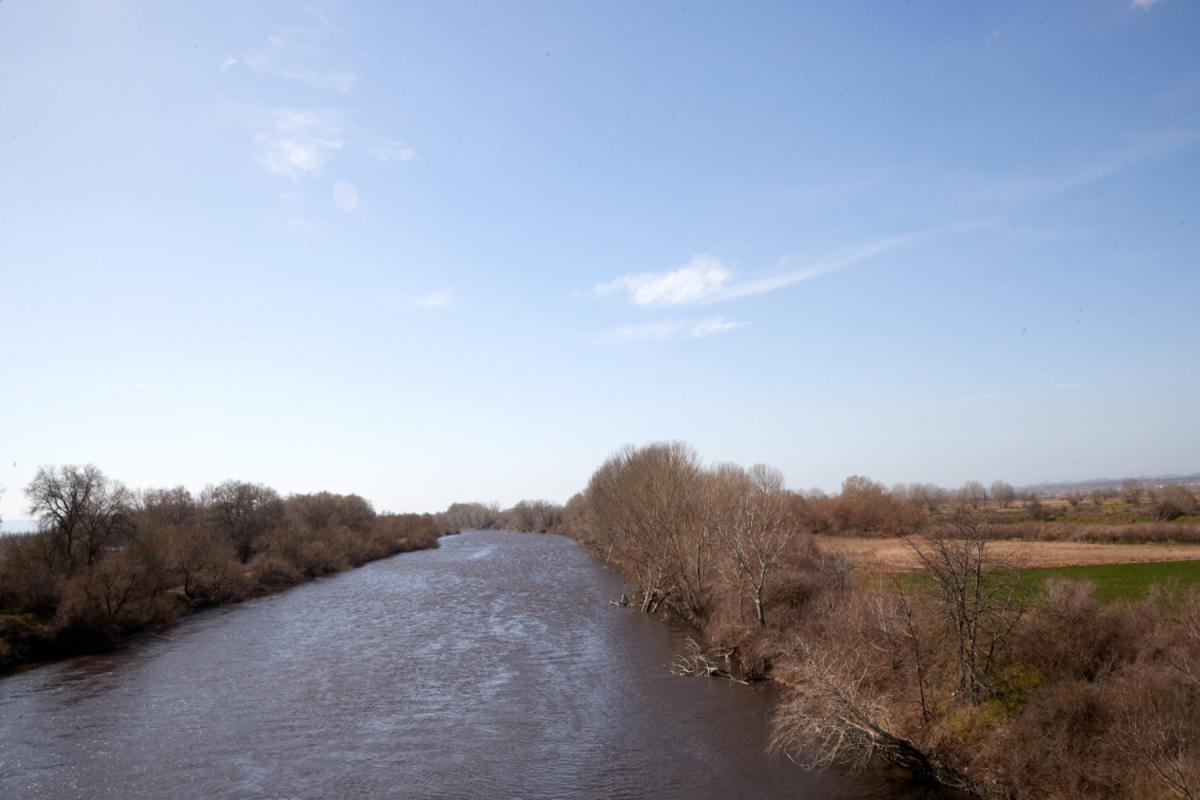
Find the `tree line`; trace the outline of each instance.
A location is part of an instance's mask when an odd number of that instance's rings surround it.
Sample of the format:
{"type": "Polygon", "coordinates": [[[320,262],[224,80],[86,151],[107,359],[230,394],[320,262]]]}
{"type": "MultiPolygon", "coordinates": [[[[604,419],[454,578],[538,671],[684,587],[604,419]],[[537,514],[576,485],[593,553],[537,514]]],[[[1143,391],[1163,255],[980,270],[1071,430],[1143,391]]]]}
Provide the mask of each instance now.
{"type": "MultiPolygon", "coordinates": [[[[1200,595],[1165,586],[1135,604],[1100,605],[1086,580],[1030,584],[1019,561],[999,558],[991,543],[1009,528],[995,520],[1009,504],[1041,502],[997,481],[988,489],[974,481],[951,493],[923,483],[888,488],[858,475],[847,479],[839,495],[787,491],[781,473],[767,466],[705,465],[692,448],[677,441],[621,449],[596,470],[585,489],[563,506],[539,507],[537,527],[576,537],[623,571],[633,587],[627,603],[643,611],[669,613],[696,626],[697,640],[675,666],[681,672],[749,680],[770,678],[786,687],[775,720],[774,747],[802,763],[860,766],[882,759],[985,798],[1125,798],[1196,797],[1200,792],[1200,735],[1193,724],[1200,707],[1200,595]],[[903,575],[851,563],[835,536],[905,536],[923,568],[919,574],[903,575]]],[[[447,519],[513,527],[518,517],[488,506],[461,504],[446,511],[447,519]]],[[[1157,500],[1195,509],[1195,495],[1180,486],[1157,500]]]]}
{"type": "Polygon", "coordinates": [[[444,530],[429,514],[379,514],[363,497],[325,492],[282,496],[266,485],[234,480],[207,486],[197,497],[182,486],[134,491],[92,465],[40,468],[26,489],[30,513],[38,519],[38,532],[0,538],[0,670],[31,660],[106,648],[132,633],[169,623],[183,613],[270,592],[404,551],[434,547],[444,530]]]}

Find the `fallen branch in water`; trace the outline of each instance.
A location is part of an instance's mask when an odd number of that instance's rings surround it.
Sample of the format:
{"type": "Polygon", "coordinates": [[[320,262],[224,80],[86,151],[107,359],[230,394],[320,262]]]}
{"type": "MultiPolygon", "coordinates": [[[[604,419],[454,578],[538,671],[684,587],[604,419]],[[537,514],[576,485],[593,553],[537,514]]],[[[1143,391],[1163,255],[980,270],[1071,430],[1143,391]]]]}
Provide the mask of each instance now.
{"type": "MultiPolygon", "coordinates": [[[[687,641],[688,654],[677,656],[670,666],[673,674],[686,676],[723,677],[748,686],[748,681],[738,678],[726,668],[721,667],[714,663],[695,640],[689,637],[687,641]]],[[[734,650],[730,648],[722,654],[727,667],[734,650]]]]}

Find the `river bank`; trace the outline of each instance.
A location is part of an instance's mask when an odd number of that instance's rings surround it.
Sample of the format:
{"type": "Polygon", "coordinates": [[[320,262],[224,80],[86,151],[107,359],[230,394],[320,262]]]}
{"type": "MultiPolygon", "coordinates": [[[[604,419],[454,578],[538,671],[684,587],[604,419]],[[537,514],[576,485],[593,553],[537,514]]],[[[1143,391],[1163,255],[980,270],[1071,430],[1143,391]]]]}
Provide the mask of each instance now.
{"type": "MultiPolygon", "coordinates": [[[[1092,581],[1112,572],[1029,569],[1022,554],[1030,543],[1007,540],[1019,529],[969,505],[926,519],[910,501],[860,477],[848,478],[839,498],[810,498],[786,491],[780,473],[762,465],[746,470],[730,463],[705,468],[691,447],[674,442],[622,449],[596,470],[587,487],[563,509],[558,527],[587,545],[631,581],[630,606],[686,621],[703,633],[700,645],[680,666],[688,673],[773,681],[785,689],[774,719],[773,748],[813,767],[893,763],[932,781],[992,800],[1081,800],[1085,798],[1164,798],[1200,790],[1200,739],[1192,724],[1200,709],[1200,593],[1187,585],[1180,570],[1127,568],[1121,592],[1092,581]],[[825,509],[861,526],[841,532],[873,532],[874,539],[813,536],[825,509]],[[898,520],[900,540],[879,524],[898,520]]],[[[1127,560],[1180,545],[1143,541],[1167,529],[1116,531],[1119,543],[1083,545],[1127,560]]],[[[1086,533],[1075,525],[1068,541],[1048,542],[1047,548],[1074,548],[1086,533]]]]}
{"type": "Polygon", "coordinates": [[[936,797],[889,771],[849,775],[837,770],[809,772],[767,753],[772,695],[769,687],[676,678],[667,667],[683,649],[689,631],[608,603],[629,589],[621,576],[594,560],[584,548],[567,538],[489,531],[446,538],[440,547],[380,561],[281,593],[194,615],[164,633],[147,636],[116,652],[67,660],[12,675],[0,682],[0,795],[14,800],[177,796],[398,797],[439,800],[462,797],[591,798],[685,797],[702,800],[744,796],[844,800],[923,800],[936,797]]]}
{"type": "Polygon", "coordinates": [[[139,505],[108,487],[101,475],[90,489],[93,497],[107,492],[117,499],[105,505],[63,510],[50,506],[43,531],[0,539],[0,675],[20,665],[109,650],[146,631],[163,630],[194,611],[234,603],[277,592],[315,578],[330,575],[403,552],[437,547],[440,536],[447,532],[427,514],[378,514],[360,497],[327,494],[295,495],[282,499],[263,486],[231,484],[213,488],[213,497],[198,503],[183,489],[144,493],[139,505]]]}

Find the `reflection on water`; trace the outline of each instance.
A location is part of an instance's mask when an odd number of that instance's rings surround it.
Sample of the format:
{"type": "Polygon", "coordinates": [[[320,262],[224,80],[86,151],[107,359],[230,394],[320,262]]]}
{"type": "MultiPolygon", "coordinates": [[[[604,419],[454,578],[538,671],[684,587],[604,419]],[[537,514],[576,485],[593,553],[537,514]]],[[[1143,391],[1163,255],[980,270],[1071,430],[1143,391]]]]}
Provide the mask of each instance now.
{"type": "Polygon", "coordinates": [[[193,617],[166,634],[144,640],[121,652],[40,667],[0,680],[0,798],[322,797],[721,798],[739,797],[912,798],[927,796],[893,776],[813,774],[764,754],[770,688],[672,676],[666,668],[684,635],[661,621],[608,603],[625,589],[619,577],[603,569],[577,544],[561,537],[476,531],[443,540],[441,549],[406,554],[270,597],[193,617]]]}

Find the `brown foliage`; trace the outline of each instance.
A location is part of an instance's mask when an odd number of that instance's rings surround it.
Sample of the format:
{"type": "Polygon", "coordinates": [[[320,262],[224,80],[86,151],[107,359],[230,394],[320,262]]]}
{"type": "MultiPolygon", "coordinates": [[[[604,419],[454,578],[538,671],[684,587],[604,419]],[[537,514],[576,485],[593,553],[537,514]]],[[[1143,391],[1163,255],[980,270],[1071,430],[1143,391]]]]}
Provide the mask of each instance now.
{"type": "Polygon", "coordinates": [[[306,578],[323,575],[403,551],[434,547],[442,530],[429,514],[378,515],[361,496],[324,493],[291,496],[285,501],[267,486],[231,481],[205,490],[198,504],[183,487],[134,494],[92,467],[42,468],[28,490],[43,529],[40,533],[0,539],[0,668],[34,659],[108,646],[134,631],[170,621],[180,612],[286,588],[306,578]]]}
{"type": "Polygon", "coordinates": [[[161,579],[160,567],[152,555],[128,553],[108,557],[77,572],[66,584],[51,630],[52,635],[86,649],[108,646],[124,635],[151,625],[170,621],[176,614],[174,606],[160,591],[161,579]]]}
{"type": "Polygon", "coordinates": [[[638,448],[626,447],[610,458],[594,473],[587,490],[588,541],[621,565],[637,584],[643,610],[652,611],[665,603],[691,619],[705,614],[712,578],[712,563],[707,553],[713,544],[704,520],[702,486],[704,478],[695,450],[675,441],[638,448]]]}
{"type": "Polygon", "coordinates": [[[1184,486],[1178,485],[1170,485],[1163,490],[1160,501],[1155,509],[1155,517],[1157,521],[1162,522],[1170,521],[1182,516],[1195,513],[1197,509],[1197,500],[1194,494],[1184,486]]]}
{"type": "Polygon", "coordinates": [[[924,513],[914,502],[906,497],[889,492],[884,485],[861,476],[850,476],[843,482],[841,494],[832,502],[832,532],[847,534],[857,533],[884,536],[898,536],[911,534],[920,529],[925,519],[924,513]]]}
{"type": "MultiPolygon", "coordinates": [[[[993,524],[968,513],[944,518],[913,541],[924,570],[921,577],[863,573],[835,550],[816,551],[809,536],[796,532],[773,560],[761,606],[755,608],[750,526],[732,527],[753,501],[745,470],[727,465],[704,470],[692,450],[677,444],[624,449],[596,471],[586,493],[587,512],[577,536],[595,546],[639,584],[645,610],[663,606],[700,624],[707,644],[696,644],[681,665],[687,673],[752,678],[770,675],[787,687],[775,724],[775,746],[803,763],[861,766],[881,758],[990,799],[1194,797],[1200,782],[1200,735],[1192,734],[1200,707],[1200,592],[1186,598],[1165,590],[1137,604],[1099,606],[1087,582],[1057,581],[1036,592],[1020,586],[1018,565],[998,560],[989,545],[995,537],[1138,540],[1200,540],[1200,527],[1170,523],[1106,526],[1042,522],[993,524]],[[704,587],[699,602],[687,600],[687,582],[704,587]]],[[[791,529],[877,535],[918,530],[925,522],[911,491],[889,492],[874,481],[852,476],[839,496],[784,494],[780,505],[791,529]]],[[[1028,496],[1033,513],[1042,501],[1028,496]]],[[[982,507],[982,486],[973,491],[982,507]]]]}
{"type": "Polygon", "coordinates": [[[344,526],[358,533],[365,533],[369,531],[377,515],[370,502],[357,495],[340,495],[324,492],[315,494],[291,495],[284,502],[284,510],[291,526],[314,530],[340,526],[344,526]]]}
{"type": "Polygon", "coordinates": [[[282,523],[285,510],[283,502],[275,491],[263,485],[237,481],[227,481],[219,485],[206,487],[201,496],[201,503],[207,524],[215,531],[228,539],[235,548],[238,559],[244,563],[254,554],[257,539],[282,523]]]}

